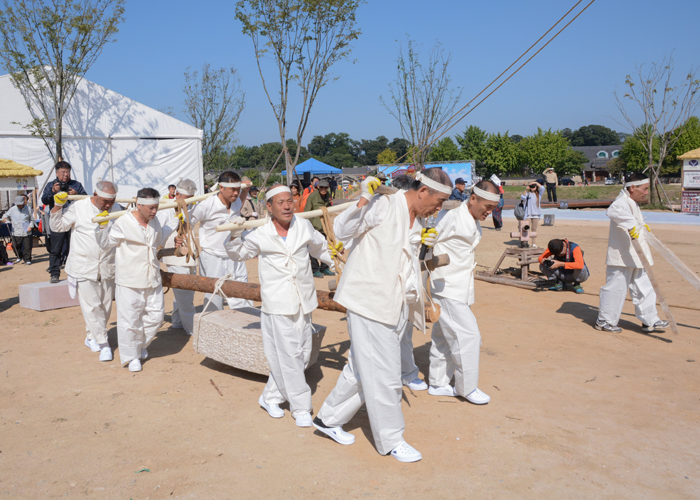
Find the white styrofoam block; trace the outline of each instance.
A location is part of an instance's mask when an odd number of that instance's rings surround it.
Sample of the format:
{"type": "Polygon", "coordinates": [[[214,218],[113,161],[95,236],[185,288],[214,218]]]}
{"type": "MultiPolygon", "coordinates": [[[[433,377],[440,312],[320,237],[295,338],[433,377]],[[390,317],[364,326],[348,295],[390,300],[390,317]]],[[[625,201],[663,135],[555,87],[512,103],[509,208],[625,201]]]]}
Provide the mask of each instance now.
{"type": "Polygon", "coordinates": [[[50,310],[75,306],[79,306],[79,302],[78,298],[72,299],[69,294],[69,285],[67,279],[56,284],[51,284],[49,281],[43,282],[19,285],[19,290],[20,306],[24,308],[40,311],[50,310]]]}
{"type": "MultiPolygon", "coordinates": [[[[269,375],[269,366],[266,359],[263,346],[260,318],[260,310],[253,308],[243,308],[239,310],[222,310],[203,314],[196,314],[194,320],[193,345],[195,352],[222,363],[243,370],[263,375],[269,375]]],[[[327,327],[314,324],[315,333],[312,342],[312,350],[309,367],[317,362],[322,341],[327,327]]]]}

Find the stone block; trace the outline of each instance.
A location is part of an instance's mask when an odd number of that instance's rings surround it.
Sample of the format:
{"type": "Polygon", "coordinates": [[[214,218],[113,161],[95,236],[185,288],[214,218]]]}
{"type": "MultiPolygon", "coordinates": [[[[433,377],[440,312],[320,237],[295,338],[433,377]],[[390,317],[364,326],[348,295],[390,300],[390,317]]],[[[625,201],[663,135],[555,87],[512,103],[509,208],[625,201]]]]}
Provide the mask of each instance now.
{"type": "MultiPolygon", "coordinates": [[[[239,310],[226,310],[216,311],[204,314],[196,314],[194,320],[193,345],[195,352],[222,363],[243,370],[263,375],[269,375],[269,366],[266,359],[263,346],[260,317],[260,310],[253,308],[243,308],[239,310]]],[[[326,326],[314,324],[315,333],[312,342],[312,351],[309,363],[310,367],[317,362],[322,341],[326,331],[326,326]]]]}
{"type": "Polygon", "coordinates": [[[69,294],[69,285],[67,280],[63,280],[56,284],[52,284],[48,281],[28,284],[23,284],[19,286],[19,295],[21,307],[38,311],[43,311],[69,307],[79,306],[79,302],[78,297],[72,299],[69,294]]]}

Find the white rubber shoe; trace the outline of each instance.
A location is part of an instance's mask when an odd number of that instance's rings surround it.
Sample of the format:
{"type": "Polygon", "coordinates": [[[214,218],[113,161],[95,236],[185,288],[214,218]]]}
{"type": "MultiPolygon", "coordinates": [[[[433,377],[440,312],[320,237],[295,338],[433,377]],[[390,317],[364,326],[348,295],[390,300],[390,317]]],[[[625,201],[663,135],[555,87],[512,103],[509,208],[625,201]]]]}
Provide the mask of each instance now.
{"type": "Polygon", "coordinates": [[[86,337],[85,341],[85,345],[90,348],[92,352],[100,352],[100,348],[97,342],[93,339],[89,339],[86,337]]]}
{"type": "Polygon", "coordinates": [[[441,396],[456,397],[457,395],[455,390],[453,386],[448,385],[440,387],[430,386],[428,389],[428,394],[435,396],[441,396]]]}
{"type": "Polygon", "coordinates": [[[421,391],[426,390],[428,389],[428,385],[422,380],[418,378],[416,378],[410,382],[403,384],[407,387],[415,391],[421,391]]]}
{"type": "Polygon", "coordinates": [[[490,396],[484,393],[477,388],[465,397],[470,402],[474,404],[480,405],[487,404],[490,400],[490,396]]]}
{"type": "Polygon", "coordinates": [[[148,352],[146,348],[143,348],[141,352],[141,357],[140,359],[144,360],[148,358],[148,352]]]}
{"type": "Polygon", "coordinates": [[[141,363],[139,359],[135,359],[130,362],[128,366],[130,372],[138,372],[142,371],[142,367],[141,363]]]}
{"type": "Polygon", "coordinates": [[[401,462],[408,463],[416,462],[422,460],[422,455],[416,449],[409,445],[405,441],[391,451],[390,455],[396,459],[401,462]]]}
{"type": "Polygon", "coordinates": [[[259,399],[259,404],[262,408],[266,410],[269,415],[273,418],[280,418],[284,417],[284,411],[276,404],[269,404],[265,402],[262,395],[261,395],[259,399]]]}
{"type": "Polygon", "coordinates": [[[110,347],[105,347],[100,350],[99,360],[102,361],[112,361],[113,359],[113,355],[112,351],[110,347]]]}
{"type": "Polygon", "coordinates": [[[341,427],[326,427],[324,423],[317,417],[313,421],[313,425],[316,429],[325,434],[332,439],[338,443],[342,445],[352,445],[355,441],[355,437],[354,435],[344,431],[341,427]]]}
{"type": "Polygon", "coordinates": [[[300,414],[299,414],[295,419],[297,427],[312,427],[313,423],[313,421],[310,413],[309,412],[305,412],[300,414]]]}

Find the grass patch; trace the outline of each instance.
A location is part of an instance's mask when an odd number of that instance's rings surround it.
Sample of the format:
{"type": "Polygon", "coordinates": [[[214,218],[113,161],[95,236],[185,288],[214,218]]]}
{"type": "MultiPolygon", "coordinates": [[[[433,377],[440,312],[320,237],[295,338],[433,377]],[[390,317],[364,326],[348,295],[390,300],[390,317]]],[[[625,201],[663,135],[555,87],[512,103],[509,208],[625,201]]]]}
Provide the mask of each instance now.
{"type": "MultiPolygon", "coordinates": [[[[621,184],[609,186],[600,185],[590,186],[557,186],[557,197],[562,200],[573,199],[600,200],[612,200],[616,198],[622,188],[621,184]]],[[[673,202],[680,203],[680,198],[681,188],[680,184],[663,185],[669,199],[673,202]]],[[[505,186],[505,199],[519,199],[524,192],[524,186],[505,186]]],[[[543,197],[546,202],[546,192],[543,197]]]]}

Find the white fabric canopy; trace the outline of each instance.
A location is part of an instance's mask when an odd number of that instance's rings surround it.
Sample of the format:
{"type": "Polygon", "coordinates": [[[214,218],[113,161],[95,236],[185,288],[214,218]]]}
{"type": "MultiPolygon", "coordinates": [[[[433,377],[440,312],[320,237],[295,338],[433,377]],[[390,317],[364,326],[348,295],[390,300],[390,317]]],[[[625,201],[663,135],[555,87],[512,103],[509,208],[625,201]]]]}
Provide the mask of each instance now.
{"type": "MultiPolygon", "coordinates": [[[[120,197],[132,197],[142,187],[153,187],[164,195],[169,184],[176,184],[180,178],[188,178],[196,183],[200,195],[204,188],[201,148],[202,131],[175,118],[132,100],[97,84],[84,79],[80,83],[63,122],[63,158],[73,166],[72,178],[82,183],[88,193],[92,193],[95,183],[101,179],[113,181],[118,185],[120,197]]],[[[44,175],[36,179],[38,186],[42,186],[47,176],[55,177],[52,159],[42,139],[31,134],[21,126],[31,122],[32,117],[20,92],[13,85],[8,74],[0,77],[0,158],[8,158],[42,171],[44,175]]]]}

